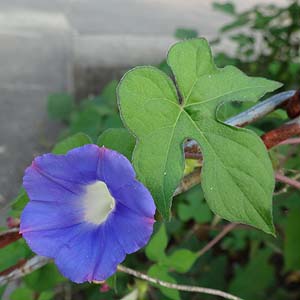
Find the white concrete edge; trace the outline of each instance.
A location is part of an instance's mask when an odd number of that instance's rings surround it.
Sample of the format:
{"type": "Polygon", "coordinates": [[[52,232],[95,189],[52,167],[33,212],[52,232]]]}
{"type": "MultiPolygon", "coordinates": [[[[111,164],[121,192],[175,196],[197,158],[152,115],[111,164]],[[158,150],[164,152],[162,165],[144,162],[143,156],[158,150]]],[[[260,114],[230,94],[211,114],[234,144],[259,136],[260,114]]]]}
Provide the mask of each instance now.
{"type": "Polygon", "coordinates": [[[122,68],[125,67],[143,64],[156,64],[160,62],[165,58],[169,48],[177,40],[170,36],[147,36],[129,35],[91,35],[85,36],[77,35],[73,37],[74,44],[73,48],[74,54],[74,63],[79,66],[84,67],[122,68]]]}
{"type": "Polygon", "coordinates": [[[39,33],[45,31],[54,31],[58,32],[65,31],[71,31],[71,26],[67,18],[63,13],[51,12],[44,12],[33,10],[18,9],[20,10],[6,11],[0,12],[0,34],[13,34],[20,35],[24,34],[25,37],[39,33]]]}

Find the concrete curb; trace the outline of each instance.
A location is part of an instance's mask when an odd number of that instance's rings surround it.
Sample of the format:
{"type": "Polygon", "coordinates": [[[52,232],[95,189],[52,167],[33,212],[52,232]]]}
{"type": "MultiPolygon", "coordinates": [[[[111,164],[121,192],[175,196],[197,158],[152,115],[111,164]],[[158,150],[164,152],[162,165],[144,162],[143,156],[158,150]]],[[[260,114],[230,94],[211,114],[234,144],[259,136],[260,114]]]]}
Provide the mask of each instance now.
{"type": "Polygon", "coordinates": [[[124,68],[144,64],[157,64],[162,61],[165,57],[169,47],[176,41],[173,37],[167,36],[145,36],[123,35],[94,35],[90,36],[74,36],[74,62],[77,66],[108,68],[124,68]]]}

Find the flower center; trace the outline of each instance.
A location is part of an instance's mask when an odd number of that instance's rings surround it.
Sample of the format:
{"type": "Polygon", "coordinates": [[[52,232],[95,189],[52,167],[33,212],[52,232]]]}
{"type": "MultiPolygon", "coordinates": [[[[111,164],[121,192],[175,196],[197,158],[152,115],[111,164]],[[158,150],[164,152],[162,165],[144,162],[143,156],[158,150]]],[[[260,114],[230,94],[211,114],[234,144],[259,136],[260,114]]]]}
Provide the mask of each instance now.
{"type": "Polygon", "coordinates": [[[84,196],[85,221],[99,225],[105,221],[115,206],[115,200],[110,193],[105,183],[101,181],[97,181],[97,182],[87,186],[86,192],[84,196]]]}

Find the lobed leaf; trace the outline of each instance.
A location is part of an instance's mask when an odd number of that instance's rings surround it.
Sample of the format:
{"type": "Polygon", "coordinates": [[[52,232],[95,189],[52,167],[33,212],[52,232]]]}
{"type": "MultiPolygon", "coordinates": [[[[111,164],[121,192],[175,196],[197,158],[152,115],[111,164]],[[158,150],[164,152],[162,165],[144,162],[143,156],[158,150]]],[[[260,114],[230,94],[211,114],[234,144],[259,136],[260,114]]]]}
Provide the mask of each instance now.
{"type": "Polygon", "coordinates": [[[169,219],[172,196],[182,177],[184,166],[183,143],[188,138],[196,140],[200,146],[204,157],[204,165],[202,171],[202,186],[206,200],[213,212],[228,220],[252,225],[269,233],[274,233],[271,205],[274,182],[273,169],[265,147],[259,137],[249,130],[231,127],[220,122],[216,117],[216,112],[222,103],[230,101],[256,101],[266,93],[275,90],[280,84],[266,79],[249,77],[233,66],[220,69],[215,66],[208,43],[205,39],[194,39],[177,43],[170,49],[167,61],[174,74],[177,88],[167,75],[153,67],[138,67],[126,73],[118,86],[118,97],[121,116],[125,124],[138,139],[133,156],[133,163],[139,179],[149,188],[156,202],[157,208],[165,218],[169,219]]]}

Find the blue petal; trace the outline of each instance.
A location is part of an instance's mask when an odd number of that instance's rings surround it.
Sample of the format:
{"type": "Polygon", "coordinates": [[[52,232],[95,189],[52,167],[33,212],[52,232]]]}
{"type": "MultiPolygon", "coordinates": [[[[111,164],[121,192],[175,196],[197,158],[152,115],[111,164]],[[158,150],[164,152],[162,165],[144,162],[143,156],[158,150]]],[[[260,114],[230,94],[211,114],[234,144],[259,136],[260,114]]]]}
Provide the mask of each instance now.
{"type": "Polygon", "coordinates": [[[85,187],[77,184],[59,179],[54,178],[39,169],[33,161],[31,166],[27,168],[23,180],[23,185],[28,194],[29,198],[32,200],[42,201],[61,202],[70,202],[79,198],[85,191],[85,187]]]}
{"type": "Polygon", "coordinates": [[[127,254],[132,253],[138,250],[146,245],[153,231],[153,226],[154,222],[153,215],[151,218],[138,214],[133,210],[127,207],[121,203],[117,203],[116,210],[112,213],[111,220],[111,227],[115,234],[120,244],[124,250],[127,254]]]}
{"type": "Polygon", "coordinates": [[[42,171],[50,176],[57,179],[61,179],[67,181],[80,184],[88,184],[96,180],[97,180],[97,166],[99,158],[99,148],[95,145],[85,145],[85,146],[71,150],[65,155],[55,155],[50,153],[37,157],[34,161],[35,165],[42,171]]]}
{"type": "Polygon", "coordinates": [[[83,222],[84,218],[84,209],[82,205],[81,201],[70,203],[69,205],[65,204],[58,204],[54,202],[36,201],[30,201],[26,206],[22,213],[21,217],[20,232],[23,233],[29,231],[35,231],[49,229],[57,229],[74,225],[83,222]]]}
{"type": "Polygon", "coordinates": [[[154,201],[150,193],[143,184],[135,180],[128,184],[116,190],[112,191],[113,196],[116,200],[132,210],[138,214],[149,218],[153,218],[155,211],[156,207],[155,206],[154,201]]]}
{"type": "Polygon", "coordinates": [[[54,258],[57,256],[59,249],[63,247],[70,240],[76,236],[81,232],[85,232],[86,230],[91,228],[93,226],[90,224],[83,223],[75,225],[58,229],[51,229],[39,231],[27,231],[22,234],[27,243],[34,252],[39,255],[54,258]]]}
{"type": "Polygon", "coordinates": [[[113,219],[109,218],[101,227],[99,231],[99,251],[96,256],[96,262],[93,273],[92,280],[101,281],[105,280],[116,272],[117,267],[125,258],[126,254],[124,250],[118,241],[117,237],[111,227],[113,219]]]}
{"type": "Polygon", "coordinates": [[[68,162],[74,169],[74,171],[80,173],[81,177],[83,183],[87,183],[92,182],[97,180],[97,172],[98,164],[100,164],[100,148],[96,145],[91,144],[89,145],[85,145],[81,147],[71,150],[66,154],[66,158],[68,162]]]}
{"type": "Polygon", "coordinates": [[[95,255],[99,250],[97,238],[98,229],[95,227],[91,229],[87,227],[86,228],[69,240],[64,243],[57,253],[55,257],[55,262],[62,274],[66,277],[75,282],[79,283],[89,281],[94,269],[95,263],[95,255]]]}
{"type": "Polygon", "coordinates": [[[104,181],[110,189],[118,189],[123,186],[131,182],[135,179],[135,173],[133,168],[131,164],[126,157],[115,151],[102,147],[100,150],[100,158],[101,162],[98,168],[98,179],[104,181]]]}
{"type": "Polygon", "coordinates": [[[114,273],[116,272],[117,265],[124,260],[125,254],[118,242],[111,233],[107,224],[106,223],[95,229],[79,234],[60,249],[55,259],[55,261],[62,274],[73,281],[79,283],[86,281],[101,281],[106,279],[114,273]]]}

